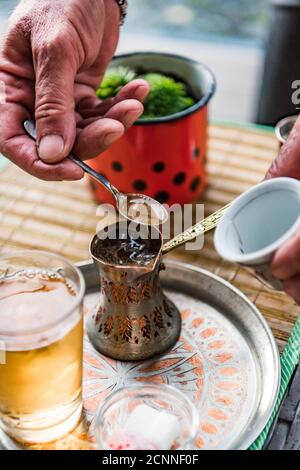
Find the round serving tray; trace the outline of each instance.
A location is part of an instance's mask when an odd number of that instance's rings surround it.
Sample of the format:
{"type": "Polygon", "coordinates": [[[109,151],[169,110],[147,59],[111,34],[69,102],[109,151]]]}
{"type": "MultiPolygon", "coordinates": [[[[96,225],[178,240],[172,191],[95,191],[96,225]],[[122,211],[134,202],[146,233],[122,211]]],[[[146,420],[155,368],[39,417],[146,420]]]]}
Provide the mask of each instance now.
{"type": "MultiPolygon", "coordinates": [[[[93,426],[93,419],[95,412],[101,401],[113,391],[135,381],[167,383],[177,387],[192,399],[199,412],[200,425],[196,443],[196,449],[247,449],[264,428],[270,416],[277,397],[280,381],[280,366],[278,350],[273,336],[265,320],[255,306],[238,290],[220,278],[206,271],[187,264],[166,260],[166,270],[160,274],[165,291],[181,311],[183,326],[181,337],[173,350],[161,357],[143,362],[118,362],[96,353],[86,336],[84,348],[84,412],[85,418],[71,434],[60,440],[49,444],[33,445],[25,447],[31,449],[94,449],[93,426]]],[[[97,306],[99,291],[99,281],[97,272],[92,262],[80,265],[86,281],[87,291],[85,301],[86,315],[97,306]]]]}

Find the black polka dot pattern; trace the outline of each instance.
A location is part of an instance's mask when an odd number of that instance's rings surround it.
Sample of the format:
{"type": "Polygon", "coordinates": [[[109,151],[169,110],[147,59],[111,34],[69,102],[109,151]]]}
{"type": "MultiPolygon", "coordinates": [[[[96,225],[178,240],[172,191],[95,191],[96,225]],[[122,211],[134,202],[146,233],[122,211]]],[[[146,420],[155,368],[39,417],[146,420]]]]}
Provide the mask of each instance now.
{"type": "Polygon", "coordinates": [[[165,163],[163,162],[156,162],[153,166],[152,168],[154,172],[158,173],[162,173],[160,172],[164,171],[165,167],[165,163]]]}
{"type": "Polygon", "coordinates": [[[133,188],[138,191],[143,191],[147,189],[147,183],[143,180],[135,180],[133,183],[133,188]]]}
{"type": "Polygon", "coordinates": [[[195,147],[193,151],[193,154],[194,158],[198,158],[200,155],[200,149],[199,147],[195,147]]]}
{"type": "Polygon", "coordinates": [[[186,174],[183,172],[179,172],[179,173],[175,175],[173,179],[173,183],[176,185],[180,185],[184,183],[186,179],[186,174]]]}
{"type": "Polygon", "coordinates": [[[119,161],[114,161],[113,163],[112,161],[112,166],[113,170],[117,172],[121,172],[123,171],[123,167],[122,163],[118,162],[119,161]]]}
{"type": "Polygon", "coordinates": [[[192,181],[190,185],[190,190],[193,192],[195,192],[198,188],[201,182],[201,180],[199,176],[196,176],[192,181]]]}
{"type": "Polygon", "coordinates": [[[155,194],[154,199],[155,199],[162,204],[167,202],[168,201],[170,196],[169,195],[166,191],[162,191],[155,194]]]}

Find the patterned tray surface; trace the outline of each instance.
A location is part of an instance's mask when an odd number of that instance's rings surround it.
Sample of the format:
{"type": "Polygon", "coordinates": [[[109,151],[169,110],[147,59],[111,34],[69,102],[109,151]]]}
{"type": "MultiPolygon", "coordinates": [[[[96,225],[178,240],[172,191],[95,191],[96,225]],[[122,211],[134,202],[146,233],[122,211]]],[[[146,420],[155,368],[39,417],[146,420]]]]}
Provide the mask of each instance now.
{"type": "MultiPolygon", "coordinates": [[[[196,442],[197,449],[246,448],[261,430],[269,416],[267,409],[271,407],[277,379],[275,372],[269,377],[275,388],[265,392],[260,374],[266,375],[271,363],[272,370],[276,368],[276,363],[262,358],[259,350],[261,342],[253,343],[258,313],[245,299],[214,278],[188,268],[172,264],[164,274],[167,295],[177,306],[181,313],[183,324],[181,337],[173,349],[164,356],[147,361],[130,363],[112,360],[96,352],[86,336],[84,343],[84,419],[73,433],[58,441],[46,444],[26,446],[31,449],[94,449],[93,426],[94,413],[99,405],[112,391],[136,381],[166,383],[177,387],[191,398],[199,412],[200,424],[196,442]],[[251,321],[251,332],[245,332],[249,317],[251,321]],[[194,288],[199,285],[203,286],[195,292],[194,288]],[[265,363],[257,367],[260,361],[265,363]],[[264,422],[260,422],[262,413],[264,422]],[[204,296],[209,290],[209,297],[204,296]],[[262,410],[259,403],[264,403],[262,410]]],[[[99,293],[94,291],[95,284],[87,278],[88,293],[85,299],[85,315],[94,312],[99,302],[99,293]]],[[[266,332],[263,332],[262,341],[266,350],[275,351],[266,332]]]]}

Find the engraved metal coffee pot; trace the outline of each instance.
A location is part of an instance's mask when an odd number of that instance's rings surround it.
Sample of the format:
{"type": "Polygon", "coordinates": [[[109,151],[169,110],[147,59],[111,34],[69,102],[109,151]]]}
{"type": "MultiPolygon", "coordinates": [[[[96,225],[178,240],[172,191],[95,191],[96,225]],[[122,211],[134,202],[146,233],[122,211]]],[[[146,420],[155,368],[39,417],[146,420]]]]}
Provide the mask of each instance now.
{"type": "MultiPolygon", "coordinates": [[[[87,321],[87,331],[90,340],[97,351],[112,358],[125,361],[144,360],[163,353],[171,349],[178,339],[181,331],[181,317],[179,311],[163,292],[159,280],[159,273],[164,267],[162,263],[162,240],[161,235],[157,229],[156,234],[160,242],[160,249],[156,257],[150,265],[112,265],[95,256],[95,246],[102,232],[93,238],[90,248],[91,254],[100,276],[100,301],[96,311],[92,312],[87,321]]],[[[115,223],[108,228],[115,231],[115,223]]],[[[127,223],[124,223],[124,231],[127,227],[127,223]]]]}
{"type": "MultiPolygon", "coordinates": [[[[163,353],[172,348],[179,338],[181,329],[181,318],[178,309],[165,295],[162,290],[159,279],[159,272],[164,268],[161,256],[215,228],[229,206],[229,204],[174,238],[163,245],[161,234],[157,231],[161,245],[158,255],[151,266],[121,266],[111,265],[100,260],[94,254],[94,245],[99,235],[94,236],[89,250],[100,275],[100,303],[97,311],[92,313],[88,319],[87,328],[89,337],[96,350],[105,355],[120,360],[144,360],[163,353]]],[[[114,230],[114,224],[110,228],[114,230]]]]}

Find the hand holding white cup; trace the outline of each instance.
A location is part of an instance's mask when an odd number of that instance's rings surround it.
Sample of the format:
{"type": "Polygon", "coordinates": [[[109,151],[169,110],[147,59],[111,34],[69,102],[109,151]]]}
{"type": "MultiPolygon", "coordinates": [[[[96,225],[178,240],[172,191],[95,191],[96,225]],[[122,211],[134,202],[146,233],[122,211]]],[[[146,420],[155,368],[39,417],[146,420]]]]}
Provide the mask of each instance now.
{"type": "Polygon", "coordinates": [[[253,269],[258,276],[271,287],[283,291],[283,283],[274,277],[271,271],[271,264],[275,254],[288,240],[292,238],[300,227],[300,181],[292,178],[276,178],[261,183],[247,191],[236,199],[223,216],[217,227],[214,240],[216,249],[220,256],[226,260],[253,269]]]}

